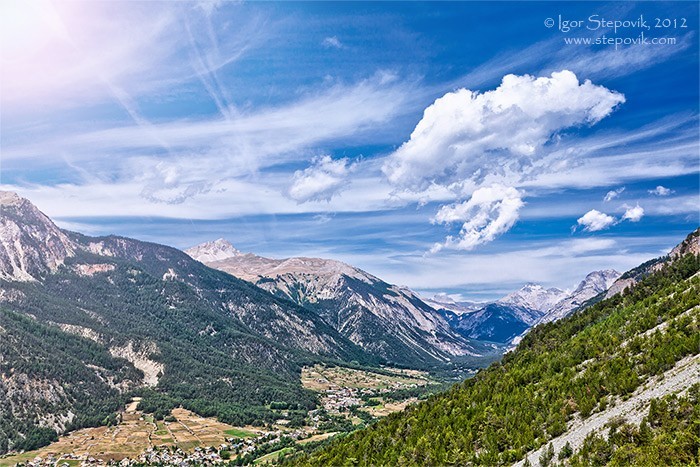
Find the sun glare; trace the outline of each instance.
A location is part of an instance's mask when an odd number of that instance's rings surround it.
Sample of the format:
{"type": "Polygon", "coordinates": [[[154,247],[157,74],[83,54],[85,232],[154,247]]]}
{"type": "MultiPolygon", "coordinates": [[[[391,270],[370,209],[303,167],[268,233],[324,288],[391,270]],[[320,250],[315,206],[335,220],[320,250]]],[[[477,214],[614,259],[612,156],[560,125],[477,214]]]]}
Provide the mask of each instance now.
{"type": "Polygon", "coordinates": [[[33,56],[46,46],[51,40],[61,36],[65,33],[60,17],[53,3],[47,0],[0,0],[0,52],[3,62],[12,62],[33,56]]]}

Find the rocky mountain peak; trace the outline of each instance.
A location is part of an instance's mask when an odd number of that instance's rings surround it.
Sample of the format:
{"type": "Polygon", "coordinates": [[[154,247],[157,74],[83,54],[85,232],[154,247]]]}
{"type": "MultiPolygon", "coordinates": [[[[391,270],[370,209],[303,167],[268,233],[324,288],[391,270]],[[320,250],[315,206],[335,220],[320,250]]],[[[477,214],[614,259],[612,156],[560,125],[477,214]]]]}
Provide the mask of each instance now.
{"type": "Polygon", "coordinates": [[[64,232],[60,229],[32,203],[14,192],[0,191],[0,279],[15,281],[31,281],[39,279],[46,273],[54,271],[64,263],[65,258],[73,255],[77,248],[64,232]]]}
{"type": "Polygon", "coordinates": [[[551,308],[546,315],[541,318],[539,322],[548,322],[555,321],[569,315],[589,300],[601,293],[609,289],[621,275],[618,271],[611,269],[590,272],[570,295],[565,297],[553,306],[551,308]]]}
{"type": "Polygon", "coordinates": [[[190,248],[185,251],[189,256],[198,261],[205,263],[219,261],[243,255],[240,251],[233,246],[230,242],[223,238],[220,238],[213,241],[203,243],[190,248]]]}
{"type": "Polygon", "coordinates": [[[17,193],[9,191],[0,191],[0,206],[4,207],[7,206],[17,206],[27,200],[19,196],[17,193]]]}
{"type": "Polygon", "coordinates": [[[593,271],[586,276],[577,287],[574,292],[575,294],[584,290],[584,289],[591,288],[595,290],[596,294],[607,290],[621,275],[621,273],[613,269],[607,269],[605,270],[593,271]]]}
{"type": "Polygon", "coordinates": [[[697,255],[700,254],[700,227],[693,232],[687,236],[685,240],[672,249],[668,256],[672,259],[675,259],[679,257],[683,256],[687,254],[693,254],[697,255]]]}

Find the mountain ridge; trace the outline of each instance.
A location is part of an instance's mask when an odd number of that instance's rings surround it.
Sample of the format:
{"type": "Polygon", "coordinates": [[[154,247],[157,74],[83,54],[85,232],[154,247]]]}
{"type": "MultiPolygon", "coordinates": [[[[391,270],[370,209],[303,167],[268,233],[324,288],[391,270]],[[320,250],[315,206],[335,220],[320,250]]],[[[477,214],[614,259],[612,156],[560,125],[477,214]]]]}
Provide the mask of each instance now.
{"type": "MultiPolygon", "coordinates": [[[[367,272],[337,260],[306,257],[294,257],[282,259],[267,258],[247,253],[207,263],[211,266],[248,281],[278,296],[291,300],[316,312],[337,330],[359,346],[395,364],[428,367],[435,364],[447,364],[460,359],[477,359],[494,353],[497,349],[490,345],[485,346],[461,335],[452,329],[442,316],[438,315],[413,292],[387,283],[367,272]]],[[[208,257],[209,253],[201,244],[185,251],[196,259],[208,257]]]]}
{"type": "Polygon", "coordinates": [[[536,283],[529,283],[499,299],[476,310],[466,310],[448,302],[446,307],[442,307],[440,302],[431,302],[441,307],[435,311],[447,320],[451,327],[466,337],[474,339],[494,341],[504,344],[518,343],[522,336],[534,325],[564,318],[589,301],[607,290],[621,274],[611,269],[590,272],[571,293],[557,288],[546,288],[536,283]]]}
{"type": "Polygon", "coordinates": [[[14,194],[3,193],[0,214],[0,238],[4,239],[0,265],[0,333],[6,337],[0,340],[0,395],[13,391],[13,406],[0,405],[0,450],[37,448],[65,430],[107,423],[133,390],[141,391],[143,403],[162,416],[178,405],[236,424],[270,421],[279,416],[269,409],[270,402],[281,401],[308,409],[316,407],[316,396],[301,387],[300,374],[302,365],[320,361],[378,365],[382,361],[358,347],[314,313],[223,272],[208,267],[175,248],[118,236],[92,237],[60,229],[31,202],[14,194]],[[44,341],[57,349],[52,353],[42,346],[44,341]],[[36,400],[37,390],[44,396],[36,400]]]}

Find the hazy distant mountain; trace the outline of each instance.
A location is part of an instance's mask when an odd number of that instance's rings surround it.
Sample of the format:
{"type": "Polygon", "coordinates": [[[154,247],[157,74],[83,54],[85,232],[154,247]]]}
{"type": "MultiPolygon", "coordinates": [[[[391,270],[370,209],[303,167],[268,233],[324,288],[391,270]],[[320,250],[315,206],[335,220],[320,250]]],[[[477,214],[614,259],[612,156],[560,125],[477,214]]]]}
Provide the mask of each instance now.
{"type": "Polygon", "coordinates": [[[442,309],[448,310],[458,315],[460,314],[473,312],[481,309],[485,306],[490,302],[463,301],[456,301],[448,295],[443,293],[439,293],[428,299],[424,298],[423,301],[432,307],[437,310],[442,309]]]}
{"type": "Polygon", "coordinates": [[[537,284],[529,283],[515,291],[496,301],[502,305],[510,305],[542,312],[546,312],[562,300],[569,296],[567,292],[557,288],[551,288],[547,289],[537,284]]]}
{"type": "Polygon", "coordinates": [[[469,338],[496,342],[506,344],[532,326],[543,314],[539,311],[523,307],[496,302],[487,305],[476,312],[466,313],[458,315],[443,309],[439,311],[448,321],[453,328],[464,336],[469,338]]]}
{"type": "Polygon", "coordinates": [[[220,240],[185,250],[194,258],[204,261],[218,252],[229,251],[229,257],[206,263],[211,267],[222,270],[314,311],[339,332],[364,349],[391,362],[412,366],[429,366],[462,358],[476,358],[493,353],[494,349],[468,339],[451,329],[447,322],[410,290],[389,284],[366,272],[339,261],[318,258],[298,257],[283,259],[271,259],[249,253],[241,254],[234,247],[220,240]]]}
{"type": "Polygon", "coordinates": [[[539,323],[553,321],[563,318],[584,304],[589,300],[607,290],[620,275],[617,271],[610,270],[590,272],[572,293],[556,288],[545,288],[540,285],[530,283],[511,293],[493,303],[487,305],[476,311],[457,313],[446,306],[440,306],[440,313],[456,331],[469,338],[506,343],[516,340],[532,326],[539,323]]]}

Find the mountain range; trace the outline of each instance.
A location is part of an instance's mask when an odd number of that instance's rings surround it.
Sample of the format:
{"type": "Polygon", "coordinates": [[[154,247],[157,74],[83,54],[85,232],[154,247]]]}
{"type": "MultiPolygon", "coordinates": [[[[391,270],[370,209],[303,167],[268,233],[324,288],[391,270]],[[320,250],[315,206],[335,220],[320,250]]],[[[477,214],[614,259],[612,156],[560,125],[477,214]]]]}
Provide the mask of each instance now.
{"type": "MultiPolygon", "coordinates": [[[[55,439],[57,434],[83,427],[115,423],[118,410],[134,395],[142,396],[140,408],[161,418],[177,406],[236,425],[270,422],[281,416],[269,408],[276,402],[305,411],[317,407],[317,396],[300,385],[301,368],[316,363],[376,369],[383,365],[439,370],[482,367],[499,358],[514,341],[529,346],[546,329],[579,321],[597,302],[622,303],[640,287],[657,290],[647,284],[667,274],[668,267],[698,253],[698,231],[666,257],[646,263],[622,275],[610,269],[591,273],[571,293],[529,284],[493,303],[456,302],[443,295],[426,302],[408,288],[392,285],[360,269],[338,261],[305,257],[274,259],[241,252],[221,238],[183,251],[166,246],[118,236],[92,237],[61,229],[28,200],[10,192],[0,192],[0,452],[34,449],[55,439]]],[[[686,281],[687,267],[676,275],[686,281]]]]}
{"type": "Polygon", "coordinates": [[[492,303],[482,304],[478,309],[473,303],[463,304],[441,298],[429,301],[457,332],[468,338],[497,342],[503,344],[517,343],[522,335],[534,325],[553,321],[564,318],[607,290],[622,275],[614,270],[603,270],[589,273],[571,293],[557,288],[545,288],[541,285],[530,283],[492,303]]]}
{"type": "Polygon", "coordinates": [[[302,366],[319,361],[377,365],[382,362],[328,325],[319,315],[221,271],[211,269],[174,248],[121,237],[90,237],[60,229],[30,202],[12,193],[2,192],[0,200],[0,360],[0,451],[32,448],[50,441],[58,432],[107,422],[133,390],[142,393],[143,405],[164,414],[177,405],[236,424],[267,421],[274,416],[267,408],[273,400],[311,409],[316,406],[316,396],[302,388],[299,379],[302,366]]]}
{"type": "Polygon", "coordinates": [[[185,253],[213,268],[221,270],[247,281],[281,298],[287,299],[316,313],[341,334],[368,352],[396,365],[429,368],[437,364],[457,361],[468,362],[494,356],[499,346],[478,342],[453,330],[445,319],[409,289],[389,284],[362,270],[335,260],[304,257],[277,259],[266,258],[249,253],[243,254],[223,238],[187,249],[185,253]]]}
{"type": "Polygon", "coordinates": [[[496,347],[515,342],[534,325],[563,318],[608,289],[621,274],[613,270],[594,271],[586,276],[572,292],[530,283],[494,302],[488,303],[455,301],[444,293],[424,300],[408,288],[391,285],[362,270],[335,260],[304,257],[273,259],[239,251],[227,240],[220,238],[185,250],[187,254],[211,267],[227,272],[273,293],[319,313],[332,326],[356,344],[394,364],[413,366],[433,365],[437,362],[470,361],[470,357],[488,357],[496,347]],[[485,348],[483,342],[494,343],[485,348]]]}

